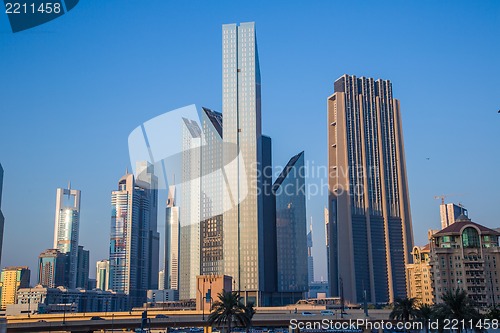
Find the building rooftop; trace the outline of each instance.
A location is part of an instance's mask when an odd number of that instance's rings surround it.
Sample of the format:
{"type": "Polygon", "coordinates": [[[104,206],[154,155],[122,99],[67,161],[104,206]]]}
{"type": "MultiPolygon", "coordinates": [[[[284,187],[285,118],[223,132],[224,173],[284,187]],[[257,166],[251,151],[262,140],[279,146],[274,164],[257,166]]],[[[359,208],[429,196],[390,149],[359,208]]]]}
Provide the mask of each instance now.
{"type": "Polygon", "coordinates": [[[481,225],[477,223],[473,222],[467,217],[464,215],[460,215],[454,223],[447,227],[432,235],[435,236],[440,236],[454,234],[460,234],[463,228],[467,226],[473,226],[479,229],[482,234],[486,234],[500,236],[500,232],[494,230],[481,225]]]}
{"type": "Polygon", "coordinates": [[[288,175],[290,171],[295,165],[295,164],[298,160],[304,153],[304,151],[303,151],[298,154],[292,157],[289,161],[286,166],[276,180],[273,186],[273,191],[276,191],[288,175]]]}

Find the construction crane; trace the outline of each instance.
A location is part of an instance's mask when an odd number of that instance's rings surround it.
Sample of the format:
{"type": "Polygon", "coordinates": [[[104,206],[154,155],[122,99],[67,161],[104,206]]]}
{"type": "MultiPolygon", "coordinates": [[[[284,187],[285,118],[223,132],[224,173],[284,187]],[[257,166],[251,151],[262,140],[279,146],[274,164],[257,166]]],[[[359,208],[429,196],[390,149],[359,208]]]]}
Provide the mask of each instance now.
{"type": "Polygon", "coordinates": [[[434,196],[434,199],[441,199],[441,204],[445,205],[445,198],[457,196],[461,196],[464,194],[442,194],[444,195],[440,195],[434,196]]]}

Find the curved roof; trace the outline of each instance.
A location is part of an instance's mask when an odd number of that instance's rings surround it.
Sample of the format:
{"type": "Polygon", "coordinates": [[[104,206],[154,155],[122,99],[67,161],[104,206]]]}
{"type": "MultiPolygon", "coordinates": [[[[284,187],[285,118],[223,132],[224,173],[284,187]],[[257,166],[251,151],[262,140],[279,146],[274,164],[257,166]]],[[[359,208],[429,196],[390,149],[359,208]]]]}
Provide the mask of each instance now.
{"type": "Polygon", "coordinates": [[[460,236],[462,229],[468,226],[476,227],[483,234],[493,235],[500,236],[500,233],[496,231],[476,223],[465,217],[465,220],[461,215],[456,221],[447,227],[436,233],[432,236],[439,236],[456,234],[460,236]]]}

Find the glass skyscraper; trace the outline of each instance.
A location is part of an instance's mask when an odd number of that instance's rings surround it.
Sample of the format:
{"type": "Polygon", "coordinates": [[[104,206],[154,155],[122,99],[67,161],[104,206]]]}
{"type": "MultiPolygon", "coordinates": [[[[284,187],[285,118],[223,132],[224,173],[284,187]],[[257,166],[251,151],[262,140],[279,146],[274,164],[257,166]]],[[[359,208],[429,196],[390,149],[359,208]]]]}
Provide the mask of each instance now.
{"type": "Polygon", "coordinates": [[[189,119],[183,118],[182,137],[182,170],[181,205],[180,220],[181,224],[180,237],[180,264],[179,299],[196,299],[196,278],[200,273],[200,174],[200,169],[201,147],[202,141],[201,130],[197,122],[189,119]]]}
{"type": "Polygon", "coordinates": [[[105,291],[109,289],[109,272],[110,270],[109,265],[109,261],[105,259],[103,260],[97,261],[96,266],[96,288],[105,291]]]}
{"type": "Polygon", "coordinates": [[[224,207],[223,221],[224,243],[223,248],[224,274],[232,276],[234,284],[233,290],[239,290],[244,297],[258,305],[263,305],[270,302],[267,292],[275,291],[275,266],[265,254],[265,228],[270,227],[266,220],[266,202],[270,202],[271,195],[259,195],[259,187],[272,186],[268,177],[259,177],[259,168],[264,171],[266,163],[270,162],[271,139],[261,135],[261,81],[255,29],[255,23],[223,24],[222,66],[223,96],[222,112],[224,118],[223,135],[223,161],[227,178],[228,189],[224,194],[224,207]]]}
{"type": "Polygon", "coordinates": [[[164,283],[164,289],[171,289],[178,290],[179,286],[179,259],[180,237],[179,207],[176,204],[176,188],[173,184],[169,189],[166,211],[165,240],[165,260],[164,283]]]}
{"type": "Polygon", "coordinates": [[[39,255],[38,276],[38,284],[50,288],[54,288],[60,286],[64,286],[65,280],[65,255],[60,252],[56,249],[47,249],[39,255]]]}
{"type": "Polygon", "coordinates": [[[393,98],[391,81],[345,75],[336,80],[334,86],[334,94],[328,98],[329,203],[328,268],[330,288],[333,296],[343,294],[346,300],[359,303],[364,301],[366,295],[367,302],[392,302],[397,298],[406,296],[405,264],[410,262],[413,240],[400,108],[400,101],[393,98]]]}
{"type": "Polygon", "coordinates": [[[288,303],[294,303],[303,298],[304,294],[308,289],[308,264],[306,203],[305,184],[304,153],[302,152],[292,157],[276,180],[273,186],[273,192],[275,196],[276,204],[277,265],[277,285],[279,293],[287,293],[288,303]]]}
{"type": "Polygon", "coordinates": [[[307,258],[308,264],[308,282],[310,283],[315,281],[314,278],[314,261],[312,252],[313,246],[313,231],[312,218],[311,216],[311,220],[309,232],[307,234],[307,244],[308,254],[307,258]]]}
{"type": "MultiPolygon", "coordinates": [[[[151,258],[157,255],[151,252],[153,239],[155,231],[157,210],[157,181],[153,171],[153,166],[146,162],[140,162],[136,168],[138,176],[136,181],[133,174],[126,173],[118,182],[118,189],[112,192],[111,199],[112,208],[109,265],[110,265],[109,282],[109,288],[116,292],[122,292],[129,295],[129,306],[140,306],[146,299],[146,291],[151,288],[151,258]]],[[[158,271],[154,275],[158,279],[158,271]]]]}
{"type": "Polygon", "coordinates": [[[58,188],[56,194],[56,208],[55,217],[54,240],[54,248],[66,255],[66,259],[65,286],[71,288],[76,288],[77,277],[79,230],[80,208],[80,198],[81,192],[71,188],[70,183],[67,189],[58,188]]]}
{"type": "Polygon", "coordinates": [[[223,239],[223,193],[225,184],[222,160],[223,149],[222,130],[223,119],[221,113],[206,108],[202,108],[202,116],[201,118],[204,142],[201,148],[201,212],[201,275],[219,275],[224,274],[223,239]]]}
{"type": "Polygon", "coordinates": [[[85,250],[83,246],[78,246],[77,275],[77,279],[76,286],[77,288],[88,289],[89,271],[89,257],[90,255],[89,250],[85,250]]]}

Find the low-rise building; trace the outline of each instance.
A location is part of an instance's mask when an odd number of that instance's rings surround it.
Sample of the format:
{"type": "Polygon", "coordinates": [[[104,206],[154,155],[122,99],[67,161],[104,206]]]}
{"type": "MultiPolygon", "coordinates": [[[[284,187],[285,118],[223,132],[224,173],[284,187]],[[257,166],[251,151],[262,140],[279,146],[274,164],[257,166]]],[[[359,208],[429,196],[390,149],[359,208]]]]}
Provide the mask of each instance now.
{"type": "Polygon", "coordinates": [[[314,298],[326,298],[329,294],[329,286],[328,281],[315,281],[309,283],[309,290],[307,294],[307,298],[309,299],[314,298]]]}
{"type": "MultiPolygon", "coordinates": [[[[232,277],[225,275],[201,275],[197,277],[196,309],[196,310],[200,310],[209,311],[213,302],[218,301],[218,294],[224,292],[232,292],[232,277]]],[[[239,292],[245,301],[247,299],[244,291],[239,292]]]]}
{"type": "Polygon", "coordinates": [[[430,262],[435,304],[441,302],[443,294],[450,290],[460,289],[466,291],[470,298],[480,307],[487,307],[500,303],[500,261],[499,232],[473,222],[467,217],[462,215],[453,224],[438,232],[430,235],[430,262]]]}
{"type": "Polygon", "coordinates": [[[124,311],[128,310],[127,303],[127,295],[122,293],[117,293],[112,291],[73,289],[68,289],[63,287],[53,288],[48,288],[38,285],[33,288],[22,288],[17,291],[17,304],[23,304],[30,309],[31,313],[37,312],[41,313],[50,312],[58,312],[59,307],[63,311],[65,307],[75,308],[75,312],[103,312],[124,311]]]}
{"type": "Polygon", "coordinates": [[[28,287],[30,282],[30,271],[28,267],[24,266],[10,266],[12,267],[7,267],[2,270],[0,278],[0,285],[1,291],[0,296],[1,300],[0,305],[1,309],[6,309],[6,306],[10,304],[15,304],[17,300],[17,292],[19,288],[28,287]]]}
{"type": "Polygon", "coordinates": [[[152,304],[157,303],[163,303],[167,302],[178,301],[179,299],[179,295],[178,290],[170,289],[158,289],[156,290],[148,290],[147,293],[147,302],[152,304]]]}

